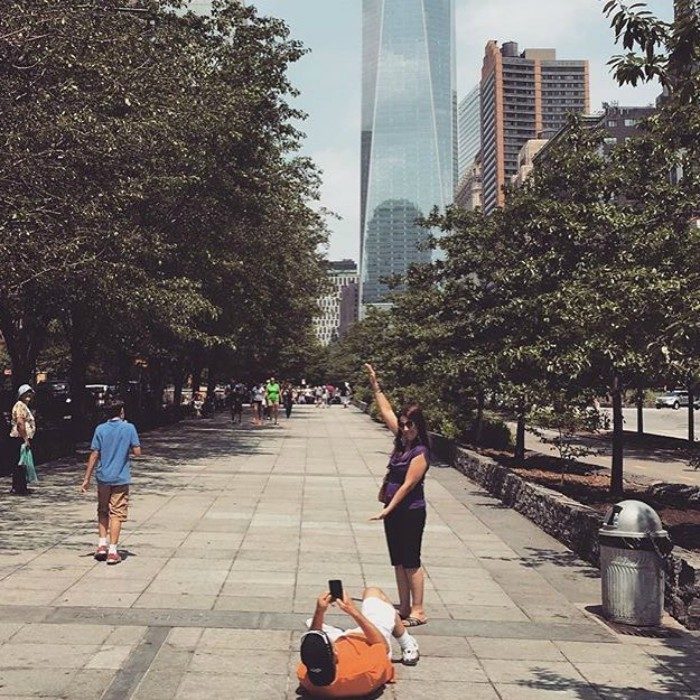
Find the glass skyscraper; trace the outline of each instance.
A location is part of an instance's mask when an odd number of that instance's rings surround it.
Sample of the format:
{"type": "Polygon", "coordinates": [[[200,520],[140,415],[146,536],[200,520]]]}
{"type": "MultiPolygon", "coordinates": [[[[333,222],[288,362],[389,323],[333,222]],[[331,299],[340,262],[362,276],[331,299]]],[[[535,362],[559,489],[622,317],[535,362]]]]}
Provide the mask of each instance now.
{"type": "Polygon", "coordinates": [[[388,288],[380,280],[385,277],[404,273],[410,264],[430,262],[431,253],[417,248],[429,235],[415,224],[416,218],[427,215],[434,206],[443,208],[452,202],[456,173],[456,110],[454,40],[454,0],[363,0],[363,63],[361,177],[361,304],[382,303],[388,288]]]}
{"type": "Polygon", "coordinates": [[[474,160],[481,150],[481,119],[480,86],[476,85],[459,104],[458,111],[458,179],[461,179],[474,164],[474,160]]]}

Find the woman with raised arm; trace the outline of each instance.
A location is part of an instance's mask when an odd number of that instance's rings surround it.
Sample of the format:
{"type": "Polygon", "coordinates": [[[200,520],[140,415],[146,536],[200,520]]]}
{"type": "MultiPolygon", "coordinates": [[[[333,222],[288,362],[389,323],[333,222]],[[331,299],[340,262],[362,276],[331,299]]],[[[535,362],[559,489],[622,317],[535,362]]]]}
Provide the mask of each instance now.
{"type": "Polygon", "coordinates": [[[376,403],[382,419],[394,436],[394,444],[387,470],[378,498],[385,507],[370,520],[383,520],[391,562],[395,570],[399,599],[399,613],[406,627],[423,625],[427,619],[423,604],[424,590],[424,574],[421,564],[421,552],[422,538],[426,520],[426,504],[424,490],[424,478],[429,467],[430,449],[426,422],[419,404],[411,404],[402,409],[397,418],[377,379],[375,371],[370,364],[365,364],[376,403]]]}

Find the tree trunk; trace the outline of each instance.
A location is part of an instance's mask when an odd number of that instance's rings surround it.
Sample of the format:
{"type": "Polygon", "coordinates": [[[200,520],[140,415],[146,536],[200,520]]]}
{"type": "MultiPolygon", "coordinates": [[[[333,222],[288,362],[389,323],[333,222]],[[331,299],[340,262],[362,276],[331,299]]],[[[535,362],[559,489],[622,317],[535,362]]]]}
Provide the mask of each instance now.
{"type": "Polygon", "coordinates": [[[12,368],[12,386],[15,391],[23,384],[27,383],[33,386],[35,381],[35,361],[30,360],[24,352],[14,352],[10,350],[8,345],[8,353],[10,357],[12,368]]]}
{"type": "Polygon", "coordinates": [[[183,366],[179,363],[176,363],[173,369],[173,385],[174,389],[173,394],[173,401],[175,406],[180,406],[182,402],[182,396],[183,386],[186,378],[183,366]]]}
{"type": "Polygon", "coordinates": [[[522,465],[524,463],[525,455],[525,417],[523,414],[519,414],[517,418],[517,422],[515,446],[514,456],[516,461],[517,462],[522,465]]]}
{"type": "Polygon", "coordinates": [[[127,401],[129,397],[129,382],[131,378],[131,359],[125,352],[118,352],[118,381],[119,391],[123,400],[127,401]]]}
{"type": "Polygon", "coordinates": [[[86,383],[87,368],[95,352],[98,332],[95,328],[92,312],[79,305],[74,305],[64,310],[60,317],[61,324],[70,350],[70,367],[68,371],[71,396],[71,410],[73,431],[77,441],[85,432],[85,425],[88,412],[88,406],[85,387],[86,383]]]}
{"type": "Polygon", "coordinates": [[[691,447],[693,446],[694,442],[694,407],[695,395],[693,383],[689,383],[688,388],[688,441],[691,447]]]}
{"type": "Polygon", "coordinates": [[[477,407],[474,431],[474,443],[479,446],[483,431],[483,419],[485,400],[485,392],[480,389],[477,393],[477,407]]]}
{"type": "Polygon", "coordinates": [[[200,388],[202,379],[202,367],[200,366],[194,365],[191,370],[192,395],[193,399],[195,394],[199,393],[200,388]]]}
{"type": "Polygon", "coordinates": [[[612,461],[611,472],[610,492],[613,496],[618,497],[623,495],[623,462],[624,440],[623,428],[622,391],[622,381],[620,376],[616,374],[613,380],[613,385],[611,391],[613,411],[612,461]]]}
{"type": "Polygon", "coordinates": [[[644,398],[644,391],[641,387],[637,391],[636,403],[637,411],[637,435],[644,435],[644,420],[643,416],[644,398]]]}
{"type": "Polygon", "coordinates": [[[5,309],[0,309],[0,328],[12,366],[12,381],[13,389],[17,390],[21,384],[27,383],[33,386],[36,379],[36,364],[39,352],[46,335],[43,324],[24,317],[15,318],[5,309]]]}
{"type": "Polygon", "coordinates": [[[208,370],[207,393],[207,398],[213,398],[215,393],[217,376],[216,371],[216,360],[212,359],[209,365],[208,370]]]}
{"type": "Polygon", "coordinates": [[[84,435],[84,431],[86,416],[85,390],[88,361],[87,356],[79,349],[71,347],[71,363],[69,373],[69,378],[71,398],[71,410],[73,431],[77,440],[79,435],[84,435]]]}

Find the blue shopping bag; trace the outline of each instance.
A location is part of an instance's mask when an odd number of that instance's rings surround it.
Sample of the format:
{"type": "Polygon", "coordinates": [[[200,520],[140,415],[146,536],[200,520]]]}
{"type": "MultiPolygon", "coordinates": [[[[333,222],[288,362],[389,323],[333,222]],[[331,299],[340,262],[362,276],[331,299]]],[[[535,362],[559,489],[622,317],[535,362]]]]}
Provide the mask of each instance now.
{"type": "Polygon", "coordinates": [[[27,445],[23,444],[20,449],[19,465],[23,465],[25,467],[27,483],[34,483],[38,482],[38,478],[31,448],[27,445]]]}

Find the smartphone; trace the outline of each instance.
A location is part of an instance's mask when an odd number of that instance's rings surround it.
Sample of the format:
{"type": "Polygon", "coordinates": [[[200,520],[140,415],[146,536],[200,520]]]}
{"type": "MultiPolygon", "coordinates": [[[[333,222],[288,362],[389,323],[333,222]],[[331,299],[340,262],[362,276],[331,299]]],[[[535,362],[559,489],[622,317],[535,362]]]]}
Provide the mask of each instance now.
{"type": "Polygon", "coordinates": [[[328,580],[329,589],[330,593],[333,600],[338,599],[343,599],[343,588],[341,580],[328,580]]]}

